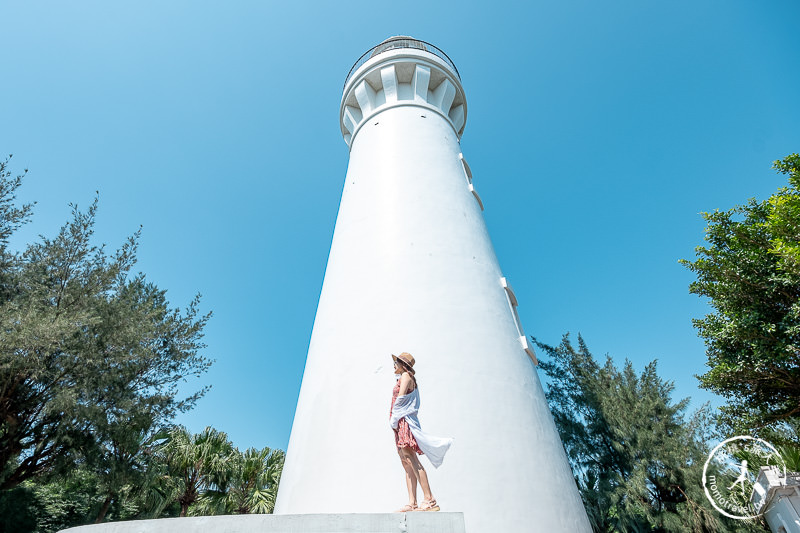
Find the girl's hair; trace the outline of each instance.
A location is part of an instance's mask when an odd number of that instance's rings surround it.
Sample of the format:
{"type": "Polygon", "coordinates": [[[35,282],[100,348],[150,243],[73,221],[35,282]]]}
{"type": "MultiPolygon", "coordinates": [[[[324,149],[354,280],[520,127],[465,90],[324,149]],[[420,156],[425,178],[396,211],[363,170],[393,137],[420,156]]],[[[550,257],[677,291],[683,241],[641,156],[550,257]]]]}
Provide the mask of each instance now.
{"type": "Polygon", "coordinates": [[[408,373],[412,380],[414,384],[414,389],[418,389],[418,384],[415,375],[415,373],[406,363],[399,359],[397,359],[397,361],[401,366],[406,373],[408,373]]]}

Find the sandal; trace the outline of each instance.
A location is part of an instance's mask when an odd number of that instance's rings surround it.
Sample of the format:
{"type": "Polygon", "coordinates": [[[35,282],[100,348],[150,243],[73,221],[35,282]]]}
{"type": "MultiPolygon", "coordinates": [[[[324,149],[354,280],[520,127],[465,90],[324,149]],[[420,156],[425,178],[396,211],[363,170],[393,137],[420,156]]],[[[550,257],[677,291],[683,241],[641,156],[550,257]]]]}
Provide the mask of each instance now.
{"type": "Polygon", "coordinates": [[[410,505],[408,504],[395,511],[396,512],[401,513],[417,511],[418,507],[415,505],[410,505]]]}
{"type": "Polygon", "coordinates": [[[440,511],[438,504],[434,498],[429,501],[425,501],[419,506],[417,510],[422,512],[429,511],[440,511]]]}

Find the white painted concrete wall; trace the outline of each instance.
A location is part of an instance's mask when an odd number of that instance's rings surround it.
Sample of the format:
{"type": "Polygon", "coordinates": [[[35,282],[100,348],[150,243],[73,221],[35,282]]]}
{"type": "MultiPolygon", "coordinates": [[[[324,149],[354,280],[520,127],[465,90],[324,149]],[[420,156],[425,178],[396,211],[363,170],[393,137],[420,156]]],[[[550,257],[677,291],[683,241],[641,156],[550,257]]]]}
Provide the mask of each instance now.
{"type": "Polygon", "coordinates": [[[519,332],[479,204],[471,190],[460,157],[459,136],[467,108],[459,80],[439,60],[423,51],[405,50],[379,55],[361,67],[346,89],[342,108],[343,135],[351,146],[350,160],[310,345],[275,513],[334,513],[387,512],[406,503],[405,476],[396,453],[388,416],[394,379],[390,354],[408,350],[415,358],[422,403],[420,417],[423,429],[435,434],[457,439],[440,470],[427,466],[433,490],[443,510],[464,512],[468,533],[591,531],[532,360],[520,345],[519,332]],[[373,109],[364,97],[359,108],[354,93],[363,79],[381,80],[370,87],[373,109]],[[419,87],[426,68],[436,83],[419,87]],[[416,53],[421,70],[409,65],[416,53]],[[446,81],[453,90],[435,92],[446,81]]]}
{"type": "Polygon", "coordinates": [[[760,469],[751,498],[757,513],[763,513],[772,533],[800,533],[800,483],[796,474],[787,475],[776,466],[767,466],[760,469]]]}
{"type": "Polygon", "coordinates": [[[765,518],[770,528],[773,533],[800,533],[800,497],[796,494],[777,494],[772,502],[772,506],[766,511],[765,518]]]}

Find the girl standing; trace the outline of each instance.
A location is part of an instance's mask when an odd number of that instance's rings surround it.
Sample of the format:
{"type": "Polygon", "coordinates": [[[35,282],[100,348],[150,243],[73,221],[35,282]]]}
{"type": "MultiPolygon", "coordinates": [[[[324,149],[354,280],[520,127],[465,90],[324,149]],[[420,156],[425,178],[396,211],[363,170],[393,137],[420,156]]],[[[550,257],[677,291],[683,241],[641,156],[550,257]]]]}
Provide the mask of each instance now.
{"type": "Polygon", "coordinates": [[[392,355],[394,362],[394,372],[398,377],[393,393],[390,415],[390,424],[394,431],[396,447],[406,474],[406,482],[410,502],[396,512],[423,511],[439,511],[440,508],[432,494],[426,471],[417,456],[425,454],[436,469],[441,465],[445,454],[453,442],[451,438],[435,437],[422,432],[417,415],[419,408],[419,392],[414,369],[415,359],[407,351],[396,356],[392,355]],[[417,482],[422,488],[424,499],[421,505],[417,506],[417,482]]]}

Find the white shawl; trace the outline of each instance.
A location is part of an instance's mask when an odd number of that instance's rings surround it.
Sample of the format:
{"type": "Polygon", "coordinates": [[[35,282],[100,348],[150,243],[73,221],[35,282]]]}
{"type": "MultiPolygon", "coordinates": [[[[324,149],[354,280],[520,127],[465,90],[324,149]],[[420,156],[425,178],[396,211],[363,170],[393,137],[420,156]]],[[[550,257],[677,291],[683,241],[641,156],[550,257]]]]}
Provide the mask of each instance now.
{"type": "Polygon", "coordinates": [[[455,439],[432,436],[422,431],[417,414],[419,409],[420,402],[419,391],[415,388],[412,392],[397,397],[392,409],[390,423],[392,429],[397,429],[400,419],[405,418],[414,437],[420,449],[436,469],[442,464],[444,456],[455,439]]]}

